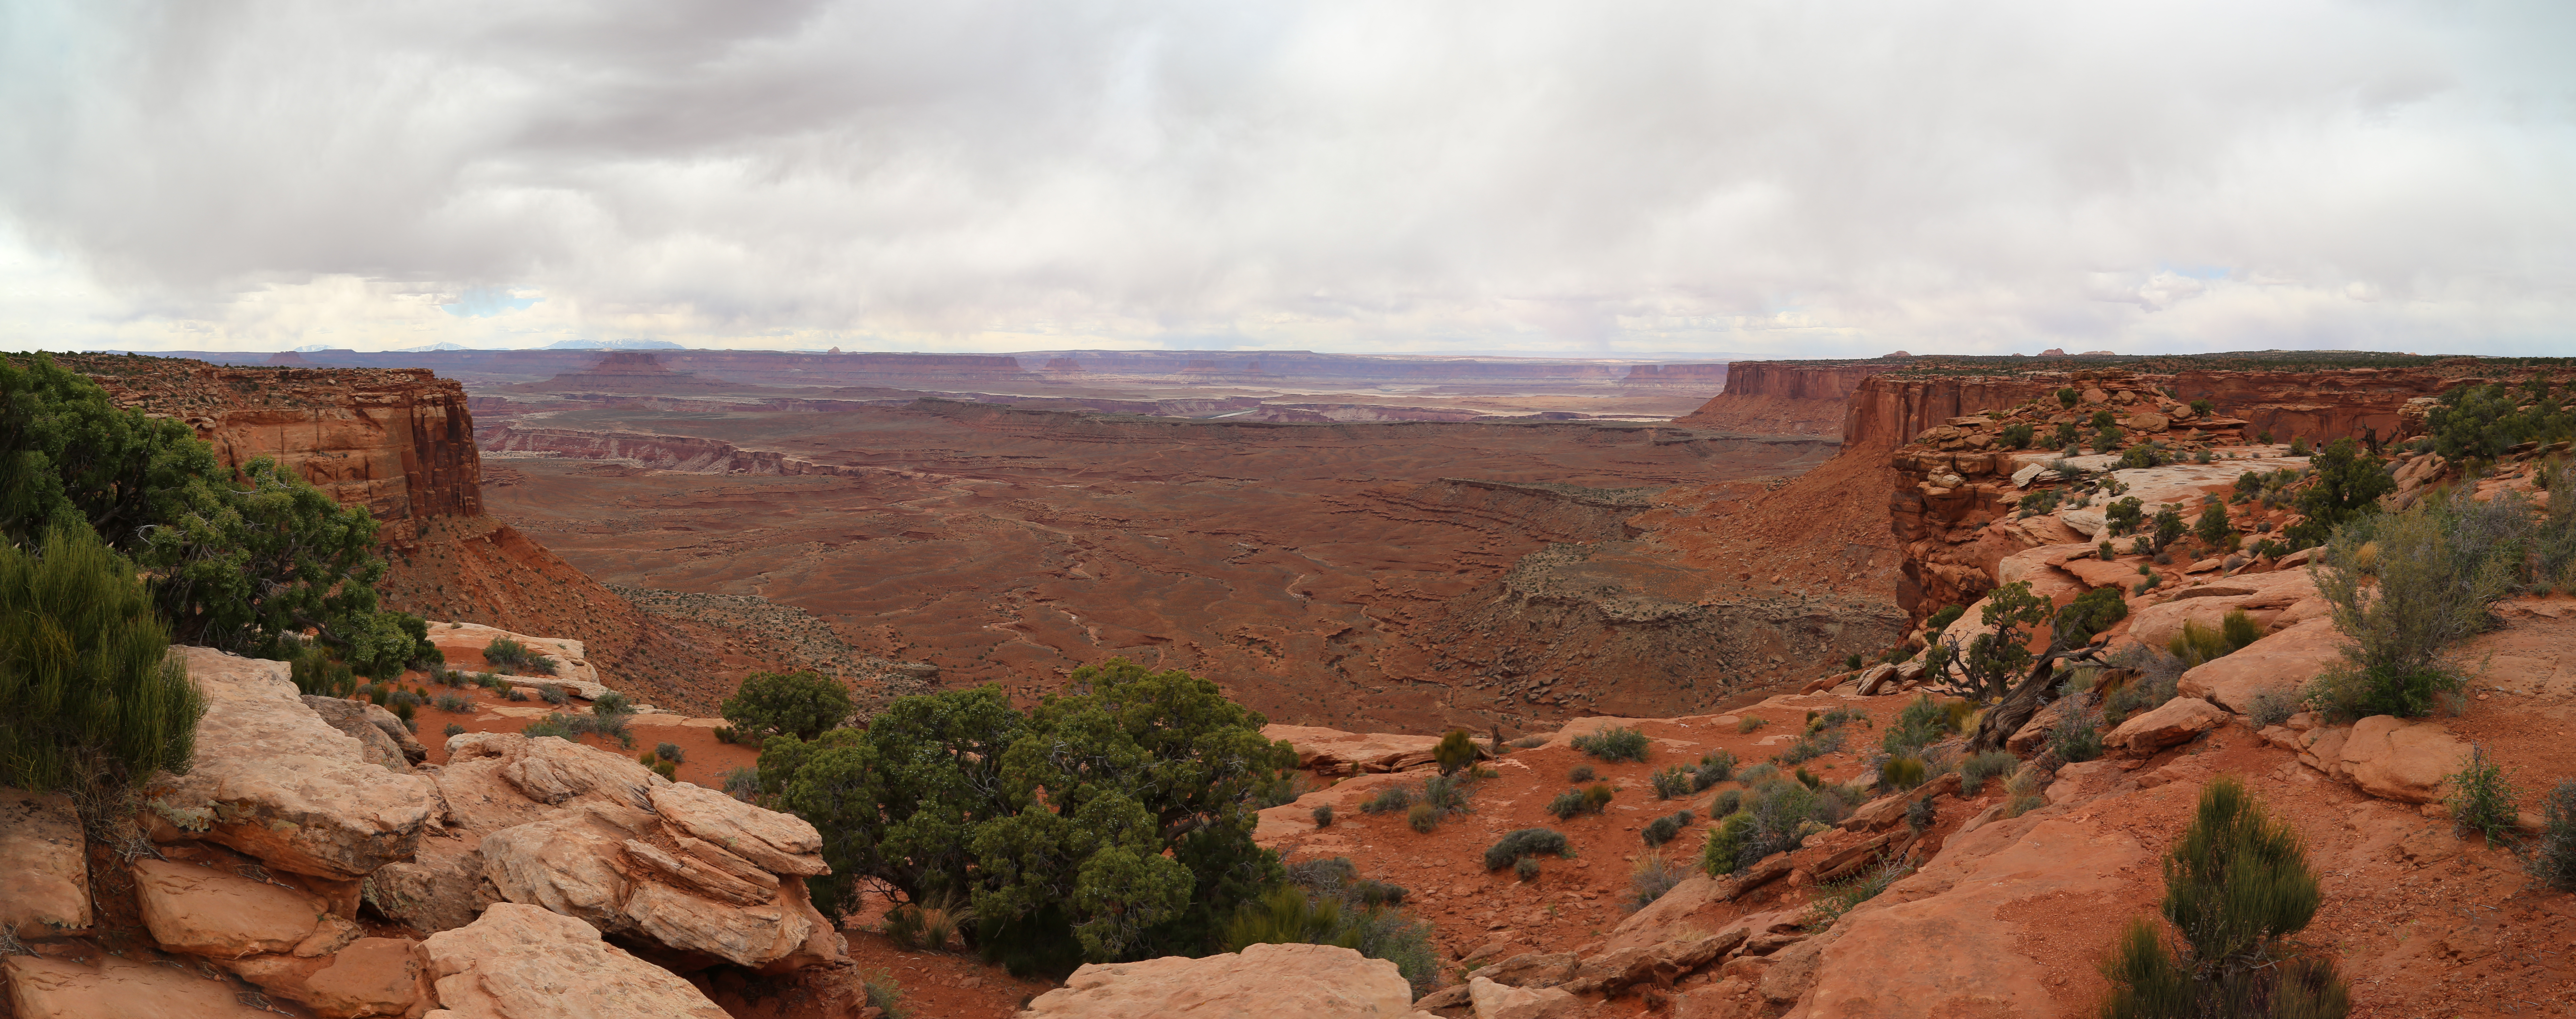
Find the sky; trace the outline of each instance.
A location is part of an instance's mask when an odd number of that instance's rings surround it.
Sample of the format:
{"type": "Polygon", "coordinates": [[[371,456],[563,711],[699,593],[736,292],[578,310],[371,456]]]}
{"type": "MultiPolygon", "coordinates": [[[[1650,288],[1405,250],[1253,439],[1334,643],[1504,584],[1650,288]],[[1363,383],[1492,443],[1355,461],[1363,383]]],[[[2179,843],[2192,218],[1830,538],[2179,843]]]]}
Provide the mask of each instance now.
{"type": "Polygon", "coordinates": [[[660,340],[698,347],[963,351],[1094,348],[1251,348],[1398,353],[1687,358],[2323,348],[2502,354],[2576,354],[2576,3],[2407,0],[2097,4],[2044,0],[1534,3],[700,2],[156,2],[12,0],[0,16],[0,349],[277,350],[660,340]]]}

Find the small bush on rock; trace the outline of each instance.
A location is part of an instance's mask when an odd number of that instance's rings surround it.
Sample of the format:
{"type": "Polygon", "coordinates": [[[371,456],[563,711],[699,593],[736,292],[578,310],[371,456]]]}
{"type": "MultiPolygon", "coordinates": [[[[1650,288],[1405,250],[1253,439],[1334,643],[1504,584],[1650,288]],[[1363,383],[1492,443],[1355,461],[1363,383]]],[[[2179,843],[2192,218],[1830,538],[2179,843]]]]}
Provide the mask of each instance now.
{"type": "Polygon", "coordinates": [[[1631,869],[1631,893],[1628,904],[1630,909],[1641,909],[1658,900],[1687,877],[1686,869],[1674,863],[1657,851],[1639,855],[1631,869]]]}
{"type": "Polygon", "coordinates": [[[2256,730],[2282,724],[2297,712],[2298,704],[2294,694],[2288,690],[2275,687],[2259,691],[2252,697],[2248,707],[2249,717],[2256,730]]]}
{"type": "Polygon", "coordinates": [[[1562,857],[1568,855],[1568,844],[1564,835],[1551,829],[1539,828],[1527,828],[1513,831],[1504,836],[1485,852],[1483,861],[1489,872],[1511,866],[1518,860],[1535,855],[1550,854],[1562,857]]]}
{"type": "Polygon", "coordinates": [[[1574,737],[1571,742],[1575,749],[1608,762],[1632,761],[1642,763],[1648,759],[1649,743],[1647,736],[1631,727],[1613,727],[1592,734],[1574,737]]]}
{"type": "Polygon", "coordinates": [[[1878,787],[1891,791],[1901,791],[1910,790],[1921,785],[1925,779],[1925,763],[1918,757],[1898,757],[1890,759],[1880,767],[1878,787]]]}
{"type": "Polygon", "coordinates": [[[1931,795],[1908,802],[1905,818],[1911,831],[1920,832],[1930,827],[1937,820],[1937,805],[1931,795]]]}
{"type": "Polygon", "coordinates": [[[1851,909],[1875,896],[1912,871],[1911,865],[1902,858],[1885,859],[1874,866],[1866,866],[1851,876],[1836,881],[1818,885],[1809,899],[1811,917],[1806,925],[1809,930],[1820,930],[1828,927],[1851,909]]]}
{"type": "Polygon", "coordinates": [[[654,755],[658,758],[676,763],[685,763],[685,752],[678,744],[667,742],[659,742],[654,750],[654,755]]]}
{"type": "Polygon", "coordinates": [[[1464,730],[1453,729],[1446,733],[1434,750],[1434,759],[1442,775],[1451,775],[1474,764],[1479,752],[1470,735],[1464,730]]]}
{"type": "Polygon", "coordinates": [[[1740,811],[1745,791],[1738,789],[1728,789],[1713,797],[1707,807],[1707,815],[1716,818],[1723,818],[1740,811]]]}
{"type": "Polygon", "coordinates": [[[2061,710],[2057,726],[2050,733],[2050,749],[2060,760],[2071,763],[2093,760],[2101,756],[2103,749],[2101,726],[2102,716],[2098,709],[2092,706],[2090,694],[2070,694],[2071,701],[2061,710]]]}
{"type": "Polygon", "coordinates": [[[2021,763],[2017,757],[2006,751],[1997,750],[1975,754],[1965,759],[1960,766],[1963,797],[1975,797],[1985,781],[2011,774],[2021,763]]]}
{"type": "Polygon", "coordinates": [[[565,705],[569,699],[569,695],[560,685],[553,683],[539,683],[536,688],[539,698],[552,705],[565,705]]]}
{"type": "Polygon", "coordinates": [[[1748,715],[1740,719],[1737,728],[1738,734],[1748,734],[1767,724],[1769,719],[1748,715]]]}
{"type": "Polygon", "coordinates": [[[2464,491],[2426,497],[2397,515],[2361,515],[2335,531],[2315,572],[2320,593],[2332,607],[2335,627],[2347,640],[2345,665],[2317,677],[2306,698],[2338,718],[2385,714],[2417,718],[2431,712],[2440,694],[2458,691],[2464,682],[2458,669],[2445,659],[2445,649],[2486,626],[2489,606],[2513,591],[2528,555],[2533,522],[2527,504],[2507,495],[2481,504],[2464,491]]]}
{"type": "Polygon", "coordinates": [[[466,698],[452,693],[442,693],[437,696],[432,703],[435,708],[443,712],[454,714],[466,713],[472,710],[472,702],[466,698]]]}
{"type": "Polygon", "coordinates": [[[2269,818],[2234,777],[2222,776],[2204,788],[2194,822],[2164,859],[2166,892],[2161,911],[2179,937],[2171,942],[2145,917],[2133,921],[2102,968],[2111,985],[2099,1012],[2106,1019],[2198,1019],[2202,1017],[2299,1017],[2303,1019],[2339,1019],[2349,1012],[2349,990],[2330,961],[2308,954],[2290,938],[2306,927],[2322,903],[2322,893],[2295,828],[2269,818]]]}
{"type": "Polygon", "coordinates": [[[443,735],[450,737],[463,734],[466,730],[461,724],[451,723],[444,727],[443,735]]]}

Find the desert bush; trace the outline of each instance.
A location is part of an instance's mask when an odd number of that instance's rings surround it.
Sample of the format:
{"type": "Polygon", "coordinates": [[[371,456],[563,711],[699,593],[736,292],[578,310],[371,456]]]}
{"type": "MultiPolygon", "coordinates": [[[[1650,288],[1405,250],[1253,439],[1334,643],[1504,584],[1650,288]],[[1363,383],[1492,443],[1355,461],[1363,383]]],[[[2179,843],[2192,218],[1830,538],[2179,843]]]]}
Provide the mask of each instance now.
{"type": "Polygon", "coordinates": [[[1478,757],[1478,750],[1469,734],[1465,730],[1453,729],[1444,735],[1434,751],[1434,758],[1441,775],[1453,774],[1472,765],[1478,757]]]}
{"type": "Polygon", "coordinates": [[[1925,627],[1927,632],[1936,634],[1945,629],[1964,614],[1964,607],[1956,604],[1947,605],[1931,614],[1926,620],[1925,627]]]}
{"type": "Polygon", "coordinates": [[[721,778],[721,791],[739,800],[749,801],[759,792],[759,774],[756,768],[745,766],[738,766],[726,771],[721,778]]]}
{"type": "Polygon", "coordinates": [[[1737,730],[1739,734],[1748,734],[1768,724],[1768,719],[1762,717],[1747,715],[1739,720],[1737,730]]]}
{"type": "Polygon", "coordinates": [[[443,735],[449,737],[463,734],[466,730],[461,724],[454,723],[450,723],[441,731],[443,735]]]}
{"type": "Polygon", "coordinates": [[[1541,867],[1535,858],[1525,857],[1515,861],[1512,866],[1516,878],[1523,882],[1533,882],[1541,875],[1541,867]]]}
{"type": "Polygon", "coordinates": [[[1364,801],[1361,807],[1363,813],[1370,815],[1407,811],[1415,804],[1415,790],[1408,786],[1390,786],[1383,789],[1376,795],[1364,801]]]}
{"type": "Polygon", "coordinates": [[[1817,885],[1809,899],[1810,917],[1805,925],[1808,930],[1823,930],[1859,904],[1875,896],[1912,871],[1911,865],[1901,857],[1884,859],[1874,865],[1865,867],[1846,878],[1817,885]]]}
{"type": "Polygon", "coordinates": [[[1321,804],[1312,809],[1311,816],[1313,821],[1318,829],[1328,828],[1333,824],[1334,812],[1332,804],[1321,804]]]}
{"type": "Polygon", "coordinates": [[[2104,723],[2114,726],[2139,713],[2160,707],[2177,695],[2180,676],[2187,668],[2184,661],[2164,650],[2134,645],[2112,655],[2110,664],[2133,673],[2133,677],[2106,697],[2102,706],[2104,723]]]}
{"type": "Polygon", "coordinates": [[[525,690],[515,687],[507,687],[502,695],[505,700],[516,702],[523,702],[531,700],[525,690]]]}
{"type": "Polygon", "coordinates": [[[2227,513],[2223,505],[2214,503],[2205,507],[2195,522],[2193,529],[2194,536],[2206,545],[2217,547],[2227,543],[2234,533],[2227,513]]]}
{"type": "Polygon", "coordinates": [[[1574,749],[1611,763],[1623,761],[1645,762],[1649,752],[1649,740],[1644,734],[1634,729],[1622,726],[1609,728],[1587,735],[1574,737],[1571,742],[1574,749]]]}
{"type": "Polygon", "coordinates": [[[441,693],[434,700],[431,705],[440,711],[455,714],[465,713],[472,710],[472,702],[465,697],[452,693],[441,693]]]}
{"type": "Polygon", "coordinates": [[[866,1004],[878,1010],[885,1019],[910,1019],[910,1009],[902,1003],[903,991],[893,975],[884,968],[863,972],[861,980],[866,1004]]]}
{"type": "Polygon", "coordinates": [[[2310,465],[2315,482],[2297,495],[2296,506],[2305,519],[2291,528],[2288,536],[2295,547],[2305,547],[2323,543],[2338,526],[2374,511],[2377,499],[2393,490],[2396,484],[2387,470],[2350,438],[2343,438],[2318,451],[2310,465]]]}
{"type": "Polygon", "coordinates": [[[1533,749],[1546,744],[1548,737],[1539,735],[1532,735],[1518,738],[1509,742],[1509,746],[1520,749],[1533,749]]]}
{"type": "Polygon", "coordinates": [[[1650,785],[1658,799],[1672,799],[1689,795],[1697,791],[1693,778],[1696,769],[1675,765],[1654,772],[1650,777],[1650,785]]]}
{"type": "Polygon", "coordinates": [[[790,672],[756,672],[745,678],[734,694],[721,704],[720,714],[740,735],[758,741],[774,734],[793,735],[802,740],[811,740],[848,720],[851,710],[849,691],[841,683],[810,670],[790,672]]]}
{"type": "Polygon", "coordinates": [[[351,697],[359,684],[351,667],[345,663],[332,659],[327,649],[320,646],[301,646],[300,638],[291,638],[281,642],[280,651],[287,654],[290,665],[290,677],[301,693],[335,697],[351,697]]]}
{"type": "Polygon", "coordinates": [[[1417,832],[1427,834],[1436,829],[1443,816],[1443,812],[1429,803],[1415,803],[1407,813],[1407,825],[1417,832]]]}
{"type": "Polygon", "coordinates": [[[1793,850],[1805,839],[1804,829],[1813,824],[1831,824],[1848,810],[1843,801],[1797,782],[1768,781],[1750,791],[1743,799],[1737,812],[1720,821],[1703,847],[1703,865],[1712,876],[1731,873],[1774,853],[1793,850]]]}
{"type": "Polygon", "coordinates": [[[658,758],[676,763],[685,763],[685,753],[682,747],[674,743],[666,742],[658,742],[654,750],[654,755],[658,758]]]}
{"type": "Polygon", "coordinates": [[[1775,760],[1782,764],[1795,766],[1822,756],[1843,751],[1847,742],[1847,732],[1839,727],[1812,731],[1802,736],[1778,755],[1775,760]]]}
{"type": "Polygon", "coordinates": [[[2060,760],[2071,763],[2094,760],[2103,752],[2101,723],[2102,715],[2088,694],[2070,694],[2069,702],[2061,709],[2056,727],[2050,733],[2049,748],[2060,760]]]}
{"type": "Polygon", "coordinates": [[[1778,766],[1767,761],[1744,768],[1736,775],[1736,780],[1751,788],[1780,777],[1781,772],[1778,766]]]}
{"type": "Polygon", "coordinates": [[[2182,661],[2186,669],[2223,656],[2234,650],[2218,627],[2205,626],[2196,620],[2185,621],[2184,627],[2168,643],[2166,651],[2182,661]]]}
{"type": "Polygon", "coordinates": [[[1938,742],[1948,734],[1958,731],[1958,719],[1928,694],[1920,694],[1898,711],[1882,739],[1881,749],[1891,757],[1916,757],[1926,747],[1938,742]]]}
{"type": "Polygon", "coordinates": [[[1721,748],[1702,757],[1691,778],[1693,792],[1702,791],[1720,782],[1726,781],[1732,776],[1737,761],[1732,752],[1721,748]]]}
{"type": "Polygon", "coordinates": [[[2007,819],[2016,818],[2030,810],[2046,805],[2043,793],[2048,773],[2030,764],[2026,764],[2014,772],[2005,784],[2006,799],[2003,816],[2007,819]]]}
{"type": "Polygon", "coordinates": [[[2508,845],[2518,813],[2516,789],[2502,767],[2479,744],[2472,744],[2472,754],[2461,770],[2447,778],[2449,791],[2444,800],[2451,813],[2455,832],[2464,838],[2474,832],[2485,836],[2491,845],[2508,845]]]}
{"type": "Polygon", "coordinates": [[[592,700],[592,711],[596,714],[632,714],[635,710],[631,702],[625,695],[612,691],[607,691],[592,700]]]}
{"type": "Polygon", "coordinates": [[[2221,776],[2203,790],[2194,822],[2164,859],[2166,891],[2161,910],[2179,937],[2171,943],[2144,917],[2132,921],[2102,971],[2112,985],[2100,1008],[2105,1019],[2185,1019],[2189,1017],[2290,1016],[2338,1019],[2349,1011],[2348,990],[2331,962],[2307,954],[2290,938],[2307,926],[2323,900],[2296,829],[2268,817],[2233,777],[2221,776]]]}
{"type": "Polygon", "coordinates": [[[785,732],[764,742],[759,781],[778,791],[774,804],[815,824],[832,874],[808,880],[819,908],[845,911],[863,880],[917,901],[944,894],[967,905],[969,943],[1013,972],[1068,972],[1077,962],[1200,953],[1220,943],[1237,906],[1258,898],[1282,879],[1275,857],[1251,843],[1253,789],[1262,777],[1294,763],[1294,749],[1262,738],[1256,716],[1228,700],[1214,683],[1177,671],[1151,672],[1122,659],[1074,671],[1070,694],[1053,697],[1022,715],[996,686],[898,698],[873,717],[865,730],[834,729],[808,742],[785,732]]]}
{"type": "Polygon", "coordinates": [[[1658,847],[1673,840],[1690,824],[1694,816],[1691,811],[1685,810],[1657,818],[1645,825],[1641,832],[1641,838],[1648,847],[1658,847]]]}
{"type": "Polygon", "coordinates": [[[159,770],[185,773],[192,764],[195,728],[205,703],[177,657],[168,655],[169,633],[133,563],[118,555],[84,527],[62,525],[31,546],[0,544],[0,785],[38,791],[119,790],[159,770]]]}
{"type": "Polygon", "coordinates": [[[2311,570],[2345,640],[2345,664],[2317,677],[2306,698],[2339,719],[2384,713],[2415,718],[2430,713],[2439,694],[2458,690],[2465,681],[2445,657],[2446,648],[2485,627],[2489,606],[2511,592],[2526,557],[2532,519],[2525,504],[2508,496],[2481,504],[2462,492],[2426,497],[2401,513],[2360,517],[2335,531],[2320,565],[2311,570]]]}
{"type": "Polygon", "coordinates": [[[2259,691],[2252,697],[2248,707],[2249,719],[2257,730],[2284,723],[2299,709],[2294,692],[2275,687],[2259,691]]]}
{"type": "Polygon", "coordinates": [[[1962,797],[1975,797],[1986,780],[2010,774],[2020,763],[2019,759],[2009,752],[1998,750],[1971,755],[1960,763],[1960,771],[1962,778],[1962,797]]]}
{"type": "Polygon", "coordinates": [[[2050,618],[2050,601],[2032,593],[2028,581],[2016,581],[1993,589],[1980,615],[1980,623],[1991,631],[1979,634],[1965,648],[1960,660],[1973,697],[1981,700],[1998,697],[2029,667],[2034,655],[2027,649],[2028,629],[2050,618]]]}
{"type": "Polygon", "coordinates": [[[1289,804],[1309,793],[1317,791],[1325,786],[1311,774],[1295,767],[1278,769],[1255,784],[1254,801],[1257,808],[1264,809],[1289,804]]]}
{"type": "Polygon", "coordinates": [[[1920,832],[1932,826],[1937,819],[1937,805],[1933,796],[1928,796],[1907,802],[1906,820],[1911,831],[1920,832]]]}
{"type": "Polygon", "coordinates": [[[1919,757],[1892,757],[1880,767],[1877,786],[1888,791],[1901,791],[1910,790],[1921,785],[1925,779],[1925,764],[1919,757]]]}
{"type": "Polygon", "coordinates": [[[2071,388],[2062,388],[2055,394],[2062,406],[2072,409],[2080,400],[2080,394],[2078,390],[2071,388]]]}
{"type": "Polygon", "coordinates": [[[2526,868],[2535,879],[2547,887],[2562,891],[2576,891],[2576,780],[2561,780],[2543,800],[2542,831],[2526,857],[2526,868]]]}
{"type": "Polygon", "coordinates": [[[548,704],[561,705],[568,703],[569,695],[560,685],[553,683],[539,683],[536,687],[537,695],[548,704]]]}
{"type": "Polygon", "coordinates": [[[1559,794],[1548,803],[1545,809],[1560,820],[1569,820],[1579,815],[1590,813],[1599,813],[1611,799],[1610,786],[1597,784],[1585,789],[1569,789],[1559,794]]]}
{"type": "Polygon", "coordinates": [[[2519,407],[2523,397],[2501,382],[2481,386],[2468,384],[2446,392],[2425,419],[2434,450],[2449,460],[2494,459],[2521,442],[2561,440],[2576,432],[2576,419],[2544,393],[2527,410],[2519,407]]]}
{"type": "Polygon", "coordinates": [[[2548,512],[2534,524],[2532,536],[2534,557],[2533,586],[2540,592],[2576,593],[2576,495],[2559,495],[2553,493],[2576,493],[2576,465],[2562,459],[2541,467],[2533,479],[2537,487],[2552,493],[2548,512]]]}
{"type": "Polygon", "coordinates": [[[677,763],[669,761],[656,759],[650,766],[651,770],[665,779],[673,781],[677,781],[677,763]]]}
{"type": "Polygon", "coordinates": [[[1525,828],[1508,833],[1486,850],[1482,861],[1489,871],[1502,869],[1525,857],[1541,854],[1550,854],[1562,857],[1568,854],[1568,844],[1564,835],[1551,829],[1539,828],[1525,828]]]}
{"type": "Polygon", "coordinates": [[[1571,784],[1579,785],[1593,781],[1596,777],[1596,770],[1590,764],[1581,764],[1569,770],[1567,780],[1571,784]]]}
{"type": "Polygon", "coordinates": [[[1631,888],[1626,907],[1631,910],[1641,909],[1658,900],[1688,877],[1687,869],[1676,864],[1661,853],[1651,851],[1639,855],[1630,869],[1631,888]]]}
{"type": "Polygon", "coordinates": [[[2018,450],[2030,447],[2036,439],[2036,430],[2031,424],[2017,422],[2006,426],[2000,432],[2000,441],[2008,449],[2018,450]]]}
{"type": "Polygon", "coordinates": [[[2104,587],[2090,590],[2055,612],[2052,624],[2054,632],[2052,643],[2059,647],[2078,647],[2091,641],[2094,635],[2110,627],[2127,616],[2128,608],[2115,589],[2104,587]]]}
{"type": "Polygon", "coordinates": [[[513,670],[532,667],[536,659],[544,657],[528,648],[524,643],[509,637],[494,637],[481,652],[483,658],[490,665],[504,669],[513,670]]]}
{"type": "Polygon", "coordinates": [[[570,722],[574,716],[560,712],[554,712],[530,721],[521,730],[522,734],[530,738],[552,736],[567,739],[575,739],[578,734],[570,722]]]}

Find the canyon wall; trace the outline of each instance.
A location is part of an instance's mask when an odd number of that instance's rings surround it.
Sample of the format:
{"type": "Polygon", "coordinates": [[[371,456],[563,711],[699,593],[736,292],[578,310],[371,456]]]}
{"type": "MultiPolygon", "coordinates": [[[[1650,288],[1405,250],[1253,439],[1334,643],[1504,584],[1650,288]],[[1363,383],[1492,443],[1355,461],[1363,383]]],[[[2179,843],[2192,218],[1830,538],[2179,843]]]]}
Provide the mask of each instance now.
{"type": "Polygon", "coordinates": [[[1693,413],[1673,420],[1675,425],[1737,433],[1838,436],[1848,399],[1864,380],[1888,370],[1895,362],[1875,360],[1796,362],[1739,361],[1727,365],[1724,390],[1693,413]]]}

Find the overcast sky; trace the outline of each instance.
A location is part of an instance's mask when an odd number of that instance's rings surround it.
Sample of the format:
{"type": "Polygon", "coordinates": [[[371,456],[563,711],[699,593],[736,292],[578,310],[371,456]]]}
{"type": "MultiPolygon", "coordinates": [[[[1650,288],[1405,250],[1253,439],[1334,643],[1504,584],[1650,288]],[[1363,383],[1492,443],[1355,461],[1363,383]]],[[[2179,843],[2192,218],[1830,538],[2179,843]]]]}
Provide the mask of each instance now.
{"type": "Polygon", "coordinates": [[[2576,354],[2576,4],[2451,2],[1921,2],[937,3],[148,2],[12,0],[0,21],[0,347],[167,349],[541,345],[559,340],[664,339],[695,346],[942,350],[1185,347],[1645,356],[2342,348],[2576,354]]]}

